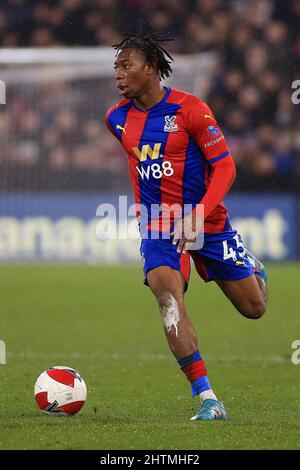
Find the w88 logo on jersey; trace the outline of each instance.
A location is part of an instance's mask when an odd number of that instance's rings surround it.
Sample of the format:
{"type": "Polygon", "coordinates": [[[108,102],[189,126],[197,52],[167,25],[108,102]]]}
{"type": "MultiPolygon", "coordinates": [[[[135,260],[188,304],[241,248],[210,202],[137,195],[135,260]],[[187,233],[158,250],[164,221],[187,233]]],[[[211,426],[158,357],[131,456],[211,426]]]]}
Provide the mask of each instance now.
{"type": "Polygon", "coordinates": [[[149,181],[150,176],[156,179],[159,179],[163,177],[161,176],[171,176],[174,174],[174,170],[170,161],[164,161],[160,164],[158,163],[154,163],[145,167],[141,166],[141,167],[136,166],[136,168],[140,176],[143,180],[148,179],[149,181]]]}

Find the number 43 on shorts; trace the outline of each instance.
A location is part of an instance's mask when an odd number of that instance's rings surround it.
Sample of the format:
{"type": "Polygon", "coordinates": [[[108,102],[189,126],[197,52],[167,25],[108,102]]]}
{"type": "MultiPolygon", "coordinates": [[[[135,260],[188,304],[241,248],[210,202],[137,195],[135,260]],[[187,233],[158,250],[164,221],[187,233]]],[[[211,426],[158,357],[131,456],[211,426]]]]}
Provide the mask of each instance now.
{"type": "Polygon", "coordinates": [[[228,243],[226,239],[223,242],[223,260],[227,260],[231,258],[234,260],[232,261],[237,261],[237,256],[241,257],[242,259],[245,255],[247,250],[244,247],[239,234],[237,234],[232,238],[235,240],[236,244],[237,251],[232,248],[233,247],[228,247],[228,243]],[[244,251],[239,251],[241,249],[244,251]]]}

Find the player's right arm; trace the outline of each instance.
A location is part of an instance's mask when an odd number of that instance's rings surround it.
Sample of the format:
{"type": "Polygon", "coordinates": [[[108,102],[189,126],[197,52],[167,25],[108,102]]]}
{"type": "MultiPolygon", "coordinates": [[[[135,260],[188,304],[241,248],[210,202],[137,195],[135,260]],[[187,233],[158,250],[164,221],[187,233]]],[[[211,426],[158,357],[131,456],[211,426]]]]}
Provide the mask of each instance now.
{"type": "Polygon", "coordinates": [[[126,120],[129,107],[127,106],[130,104],[130,100],[123,100],[111,108],[109,108],[105,116],[105,122],[108,129],[120,142],[122,145],[122,137],[124,133],[126,126],[126,120]]]}
{"type": "Polygon", "coordinates": [[[119,138],[117,134],[114,129],[114,125],[112,113],[115,108],[115,106],[110,108],[109,108],[107,112],[106,111],[105,119],[105,123],[109,131],[119,140],[119,138]]]}

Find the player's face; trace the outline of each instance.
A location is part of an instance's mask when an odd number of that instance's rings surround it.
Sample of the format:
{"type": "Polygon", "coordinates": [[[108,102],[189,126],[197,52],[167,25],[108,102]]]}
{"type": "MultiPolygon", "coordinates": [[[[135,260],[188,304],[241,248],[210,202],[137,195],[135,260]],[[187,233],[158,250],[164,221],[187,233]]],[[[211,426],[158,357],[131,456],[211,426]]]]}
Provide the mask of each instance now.
{"type": "Polygon", "coordinates": [[[147,63],[144,54],[133,48],[127,48],[119,51],[114,65],[115,71],[116,71],[115,76],[120,95],[127,99],[139,98],[142,94],[146,92],[152,78],[155,73],[154,67],[147,63]]]}

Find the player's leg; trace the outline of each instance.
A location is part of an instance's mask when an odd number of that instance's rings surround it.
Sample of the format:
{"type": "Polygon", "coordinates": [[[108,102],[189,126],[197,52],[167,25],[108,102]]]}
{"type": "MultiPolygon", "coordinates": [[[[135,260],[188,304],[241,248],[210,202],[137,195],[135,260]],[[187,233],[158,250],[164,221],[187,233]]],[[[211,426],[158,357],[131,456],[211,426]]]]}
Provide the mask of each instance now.
{"type": "Polygon", "coordinates": [[[184,304],[184,297],[185,281],[182,275],[179,271],[173,269],[168,266],[161,266],[151,270],[147,274],[147,280],[150,287],[157,300],[162,317],[166,337],[170,348],[176,359],[180,359],[182,357],[191,355],[197,348],[197,339],[195,331],[187,315],[184,304]]]}
{"type": "Polygon", "coordinates": [[[234,229],[223,233],[215,234],[206,236],[206,242],[204,246],[201,250],[195,252],[191,251],[197,271],[206,281],[215,280],[220,287],[238,311],[247,318],[258,319],[265,313],[267,301],[267,276],[266,271],[262,263],[244,247],[241,236],[234,229]]]}
{"type": "Polygon", "coordinates": [[[257,275],[253,274],[252,275],[243,279],[235,280],[216,280],[217,283],[238,311],[244,316],[250,319],[260,319],[266,310],[267,298],[267,287],[265,281],[257,275]]]}
{"type": "Polygon", "coordinates": [[[242,315],[250,319],[258,319],[262,317],[266,311],[267,299],[268,295],[267,290],[267,274],[264,265],[251,253],[246,248],[244,259],[247,259],[251,266],[254,273],[250,276],[237,280],[216,280],[219,286],[235,307],[242,315]]]}
{"type": "Polygon", "coordinates": [[[196,333],[187,314],[184,304],[184,298],[185,280],[180,271],[173,269],[168,266],[162,266],[149,270],[147,274],[147,281],[151,289],[157,300],[162,317],[165,333],[169,346],[177,361],[181,369],[191,383],[193,396],[199,395],[203,402],[198,413],[192,419],[210,420],[215,419],[226,419],[226,413],[223,404],[217,400],[208,380],[205,365],[198,348],[196,333]]]}

